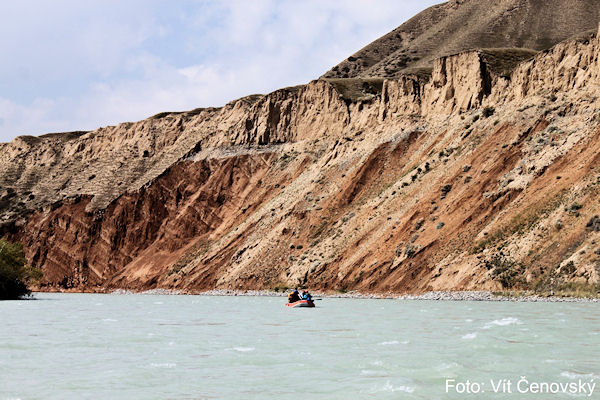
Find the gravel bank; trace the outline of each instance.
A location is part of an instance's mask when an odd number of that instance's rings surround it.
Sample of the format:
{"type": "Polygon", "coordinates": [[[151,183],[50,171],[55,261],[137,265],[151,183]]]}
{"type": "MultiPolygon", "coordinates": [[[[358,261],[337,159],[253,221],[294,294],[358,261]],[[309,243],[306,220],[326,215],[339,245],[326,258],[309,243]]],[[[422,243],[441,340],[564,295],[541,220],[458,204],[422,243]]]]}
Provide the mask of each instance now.
{"type": "MultiPolygon", "coordinates": [[[[345,293],[329,293],[316,291],[312,293],[314,298],[342,298],[367,299],[419,300],[463,301],[501,301],[524,302],[600,302],[600,299],[596,298],[591,299],[566,297],[547,297],[535,295],[507,296],[500,296],[488,291],[443,291],[429,292],[419,295],[400,295],[392,293],[374,294],[367,294],[353,291],[345,293]]],[[[284,297],[288,294],[263,290],[251,290],[247,291],[229,290],[220,289],[197,293],[195,294],[211,296],[261,296],[284,297]]]]}
{"type": "MultiPolygon", "coordinates": [[[[415,295],[408,294],[400,295],[393,293],[367,294],[354,291],[344,293],[328,292],[316,292],[311,292],[315,298],[338,298],[363,299],[419,300],[442,301],[494,301],[527,302],[600,302],[600,298],[582,298],[530,295],[509,296],[497,295],[489,291],[438,291],[415,295]]],[[[288,292],[277,292],[265,290],[240,290],[218,289],[200,292],[187,292],[175,290],[163,289],[156,289],[140,292],[119,289],[110,293],[112,294],[173,295],[189,295],[216,296],[250,296],[273,297],[286,297],[288,292]]]]}

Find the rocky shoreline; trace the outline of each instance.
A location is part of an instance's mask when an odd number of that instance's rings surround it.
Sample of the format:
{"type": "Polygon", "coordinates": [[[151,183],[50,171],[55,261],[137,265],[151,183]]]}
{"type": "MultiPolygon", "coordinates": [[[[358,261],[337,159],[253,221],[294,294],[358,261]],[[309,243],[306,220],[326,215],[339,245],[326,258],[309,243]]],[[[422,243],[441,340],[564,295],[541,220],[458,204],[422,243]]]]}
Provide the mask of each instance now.
{"type": "MultiPolygon", "coordinates": [[[[312,297],[319,298],[374,299],[432,301],[484,301],[509,302],[600,302],[600,298],[585,298],[550,296],[534,295],[506,295],[496,294],[490,291],[441,291],[427,292],[419,295],[413,294],[406,294],[402,295],[391,293],[363,293],[352,291],[344,293],[314,291],[312,297]]],[[[129,290],[120,289],[110,292],[110,294],[129,295],[137,294],[142,295],[189,295],[212,296],[240,296],[281,297],[285,297],[288,293],[265,290],[243,290],[215,289],[207,291],[197,292],[188,292],[166,289],[154,289],[141,292],[137,292],[129,290]]]]}

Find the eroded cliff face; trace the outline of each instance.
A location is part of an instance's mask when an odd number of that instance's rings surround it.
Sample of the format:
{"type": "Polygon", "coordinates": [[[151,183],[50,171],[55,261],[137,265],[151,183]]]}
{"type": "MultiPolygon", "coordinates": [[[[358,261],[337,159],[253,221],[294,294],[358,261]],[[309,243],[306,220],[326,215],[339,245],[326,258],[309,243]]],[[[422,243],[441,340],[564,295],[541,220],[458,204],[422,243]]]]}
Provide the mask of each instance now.
{"type": "Polygon", "coordinates": [[[595,37],[565,42],[534,56],[531,52],[499,49],[466,52],[436,60],[430,79],[409,75],[381,82],[354,80],[330,82],[321,79],[306,85],[243,98],[221,108],[160,115],[137,123],[127,123],[90,132],[19,138],[0,147],[2,234],[24,243],[29,261],[44,270],[43,287],[82,290],[173,288],[194,291],[215,288],[260,288],[304,284],[321,289],[411,292],[446,289],[498,289],[504,287],[529,287],[566,282],[598,283],[600,226],[599,181],[600,136],[599,65],[600,44],[595,37]]]}
{"type": "Polygon", "coordinates": [[[65,288],[103,285],[130,262],[143,268],[161,268],[178,260],[184,250],[194,241],[202,241],[209,233],[226,231],[234,223],[242,221],[244,217],[271,195],[271,190],[259,183],[275,155],[269,152],[257,152],[236,157],[178,163],[158,178],[150,185],[135,192],[122,195],[104,210],[93,212],[87,212],[91,200],[88,196],[74,198],[42,209],[32,215],[23,229],[27,232],[25,244],[32,264],[41,267],[46,271],[45,282],[52,285],[58,282],[65,288]]]}

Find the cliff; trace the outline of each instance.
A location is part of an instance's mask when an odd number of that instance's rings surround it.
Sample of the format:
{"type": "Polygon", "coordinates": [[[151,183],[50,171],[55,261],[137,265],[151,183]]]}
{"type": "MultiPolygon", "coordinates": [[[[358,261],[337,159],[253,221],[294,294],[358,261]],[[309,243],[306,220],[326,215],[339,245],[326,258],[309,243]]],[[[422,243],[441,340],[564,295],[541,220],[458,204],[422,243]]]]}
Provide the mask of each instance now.
{"type": "Polygon", "coordinates": [[[146,120],[91,131],[18,138],[0,147],[0,207],[3,237],[23,242],[29,263],[44,270],[43,288],[82,290],[172,288],[193,291],[214,288],[270,288],[300,284],[322,289],[411,292],[438,290],[552,287],[575,283],[596,284],[599,279],[600,185],[599,40],[594,35],[566,41],[540,53],[518,49],[479,49],[436,58],[430,75],[410,74],[394,79],[317,80],[302,86],[242,98],[223,107],[157,115],[146,120]]]}

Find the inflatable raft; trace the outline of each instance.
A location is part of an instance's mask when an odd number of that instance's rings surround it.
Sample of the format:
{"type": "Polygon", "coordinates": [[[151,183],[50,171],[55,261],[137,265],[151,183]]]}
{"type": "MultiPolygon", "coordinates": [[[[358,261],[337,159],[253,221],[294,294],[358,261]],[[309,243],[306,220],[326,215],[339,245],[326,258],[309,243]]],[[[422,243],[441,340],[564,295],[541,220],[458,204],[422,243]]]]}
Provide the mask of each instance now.
{"type": "Polygon", "coordinates": [[[295,308],[300,307],[315,307],[314,301],[310,300],[301,300],[291,303],[286,303],[286,306],[289,307],[295,308]]]}

